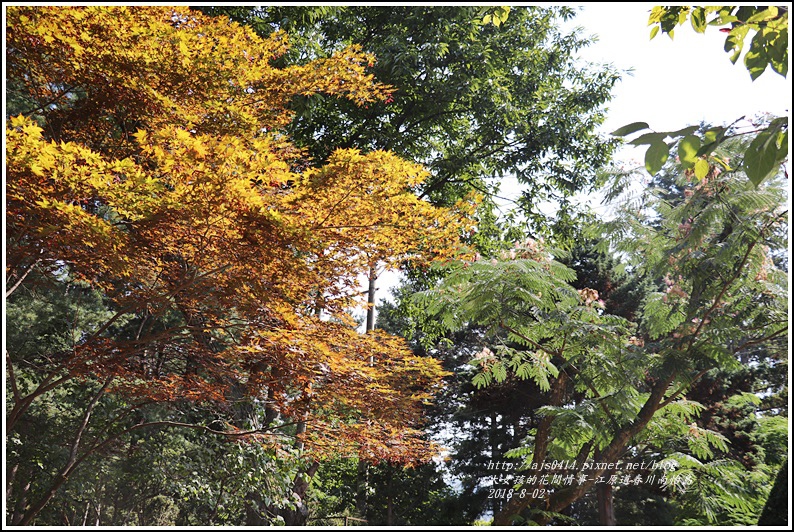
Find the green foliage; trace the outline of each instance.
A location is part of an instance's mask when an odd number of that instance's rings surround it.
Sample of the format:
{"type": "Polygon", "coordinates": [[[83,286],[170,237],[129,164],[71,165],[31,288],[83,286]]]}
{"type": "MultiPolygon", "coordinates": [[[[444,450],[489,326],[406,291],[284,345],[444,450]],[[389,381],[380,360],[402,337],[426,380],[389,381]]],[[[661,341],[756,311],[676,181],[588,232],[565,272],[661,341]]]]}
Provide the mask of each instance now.
{"type": "MultiPolygon", "coordinates": [[[[754,123],[751,130],[738,131],[733,127],[741,118],[727,127],[700,127],[692,126],[673,132],[652,132],[642,134],[628,143],[636,145],[648,145],[645,156],[645,168],[652,175],[660,171],[669,155],[669,149],[678,138],[678,156],[681,163],[699,179],[704,179],[715,168],[731,171],[728,161],[714,154],[722,145],[734,136],[747,135],[753,138],[739,162],[750,181],[756,185],[776,174],[780,166],[788,158],[788,117],[778,117],[763,125],[754,123]],[[664,142],[669,137],[673,142],[664,142]]],[[[707,26],[731,26],[720,30],[728,33],[724,50],[732,52],[731,61],[735,63],[742,51],[745,40],[751,32],[755,32],[750,48],[745,55],[745,65],[754,81],[769,67],[786,78],[788,65],[788,6],[657,6],[652,9],[648,23],[652,26],[651,39],[661,31],[672,38],[676,27],[685,23],[689,19],[695,32],[704,33],[707,26]]],[[[623,137],[651,128],[646,122],[635,122],[614,130],[612,136],[623,137]]]]}
{"type": "MultiPolygon", "coordinates": [[[[772,469],[786,453],[787,423],[768,402],[768,396],[786,392],[781,376],[787,357],[787,311],[780,306],[786,299],[787,281],[785,272],[768,268],[776,250],[786,250],[785,183],[772,178],[757,187],[745,181],[741,170],[712,172],[701,181],[685,165],[668,162],[646,191],[617,200],[624,206],[604,230],[613,246],[625,252],[631,268],[661,281],[645,301],[641,324],[654,342],[645,345],[673,358],[680,364],[694,364],[703,371],[712,366],[719,368],[705,373],[699,380],[685,384],[687,395],[662,407],[643,436],[647,450],[676,451],[689,456],[678,475],[682,479],[691,473],[698,482],[681,493],[668,495],[678,514],[678,524],[753,524],[764,501],[772,469]],[[700,338],[695,360],[684,359],[672,351],[665,352],[665,346],[682,345],[695,332],[700,338]],[[708,325],[694,319],[697,300],[711,309],[708,325]],[[736,295],[714,305],[728,280],[733,284],[721,297],[732,292],[736,295]],[[717,318],[721,308],[731,309],[727,315],[717,318]],[[713,477],[721,477],[712,487],[713,477]],[[772,414],[759,416],[758,411],[772,414]]],[[[719,156],[729,160],[746,147],[734,139],[721,146],[719,156]]],[[[618,174],[615,181],[630,182],[632,177],[618,174]]]]}
{"type": "Polygon", "coordinates": [[[320,15],[317,7],[290,7],[266,6],[241,13],[238,8],[201,8],[215,14],[225,13],[265,34],[277,28],[284,29],[302,53],[282,60],[300,62],[317,55],[324,56],[354,42],[377,58],[370,70],[378,81],[396,88],[391,100],[359,108],[341,99],[325,99],[310,95],[293,101],[295,116],[289,131],[315,160],[325,160],[334,147],[357,147],[365,151],[388,149],[407,159],[423,163],[433,175],[417,193],[437,204],[450,205],[473,190],[487,196],[497,193],[499,178],[515,175],[526,192],[519,206],[538,234],[548,233],[549,219],[536,206],[545,199],[565,199],[598,183],[596,169],[607,162],[617,142],[600,137],[595,131],[604,118],[604,108],[619,74],[609,67],[575,63],[576,53],[591,42],[579,33],[563,34],[558,23],[573,17],[574,11],[567,7],[518,6],[338,6],[320,15]]]}
{"type": "Polygon", "coordinates": [[[578,290],[588,288],[596,290],[603,301],[605,314],[611,314],[634,322],[642,300],[653,288],[652,283],[626,270],[625,265],[616,257],[609,253],[602,252],[597,249],[598,242],[591,233],[595,222],[591,220],[582,220],[582,230],[575,237],[576,245],[571,249],[569,257],[560,257],[561,262],[576,272],[576,279],[570,284],[578,290]]]}
{"type": "MultiPolygon", "coordinates": [[[[117,526],[151,526],[244,525],[253,506],[250,494],[256,493],[262,508],[268,508],[270,522],[277,522],[276,510],[293,506],[292,481],[301,463],[293,457],[277,456],[271,446],[243,444],[216,436],[182,429],[158,430],[139,431],[122,435],[101,455],[89,456],[39,516],[37,522],[79,525],[96,523],[117,526]]],[[[9,440],[7,464],[20,476],[28,478],[28,488],[24,491],[15,486],[9,501],[10,512],[49,488],[51,478],[66,458],[69,441],[92,391],[84,384],[59,388],[33,407],[18,430],[21,435],[36,434],[35,444],[24,444],[16,435],[9,440]]],[[[116,414],[122,409],[132,405],[116,404],[106,397],[92,415],[93,423],[85,437],[90,440],[102,436],[102,430],[119,423],[116,414]]],[[[137,408],[137,416],[161,419],[168,414],[157,408],[137,408]]],[[[200,415],[199,409],[193,409],[192,415],[200,415]]]]}
{"type": "Polygon", "coordinates": [[[643,320],[647,325],[648,334],[651,340],[655,340],[665,336],[677,328],[685,321],[686,317],[683,302],[679,300],[672,304],[666,294],[667,293],[657,292],[648,295],[645,300],[643,307],[643,320]]]}
{"type": "Polygon", "coordinates": [[[493,8],[482,8],[478,14],[478,18],[482,14],[482,18],[475,19],[476,23],[485,25],[491,23],[498,28],[503,23],[507,20],[510,12],[510,6],[497,6],[493,8]]]}
{"type": "Polygon", "coordinates": [[[504,499],[487,498],[491,487],[512,487],[508,485],[484,483],[483,476],[488,467],[489,457],[505,456],[509,449],[516,448],[535,421],[533,414],[534,405],[541,405],[546,396],[532,379],[521,380],[508,368],[507,379],[479,389],[472,382],[476,375],[485,375],[478,371],[479,367],[469,363],[475,353],[483,350],[483,328],[470,326],[453,333],[445,333],[438,320],[420,312],[421,306],[409,295],[417,289],[407,290],[407,286],[400,290],[406,294],[399,297],[399,307],[387,306],[381,308],[378,317],[379,323],[387,324],[386,317],[399,309],[400,326],[407,328],[404,333],[414,340],[415,349],[432,354],[443,361],[445,369],[450,372],[444,389],[428,412],[430,423],[427,430],[450,452],[441,468],[448,483],[456,487],[454,498],[456,516],[449,523],[469,524],[484,513],[498,511],[504,503],[504,499]],[[437,339],[430,342],[429,337],[437,339]]]}
{"type": "MultiPolygon", "coordinates": [[[[436,318],[446,329],[458,329],[470,323],[485,327],[486,335],[484,340],[494,347],[494,351],[485,347],[475,356],[472,363],[481,369],[472,382],[479,387],[506,380],[509,371],[521,379],[532,379],[542,391],[549,391],[549,378],[556,378],[560,372],[554,360],[555,353],[564,351],[569,363],[591,362],[604,356],[600,349],[610,350],[610,343],[600,341],[609,338],[617,342],[627,332],[622,320],[602,318],[599,313],[600,303],[594,300],[583,302],[579,293],[565,281],[573,281],[573,272],[560,263],[549,258],[539,242],[529,241],[502,255],[502,260],[482,260],[463,264],[461,268],[451,273],[436,290],[417,295],[417,300],[425,305],[425,311],[436,318]]],[[[601,360],[601,374],[591,376],[595,380],[609,380],[603,364],[607,361],[601,360]]]]}
{"type": "MultiPolygon", "coordinates": [[[[729,171],[740,166],[752,183],[756,185],[776,174],[788,156],[788,118],[779,117],[771,120],[763,125],[754,123],[752,130],[737,128],[735,123],[727,127],[692,126],[676,131],[643,133],[629,142],[637,146],[649,145],[645,157],[645,168],[652,175],[658,173],[668,159],[670,148],[677,144],[678,158],[683,167],[691,171],[699,179],[704,179],[715,167],[722,171],[729,171]],[[720,156],[720,148],[739,136],[748,136],[752,139],[738,164],[730,164],[725,158],[720,156]],[[669,144],[663,140],[672,139],[669,144]]],[[[646,123],[636,123],[614,131],[612,135],[623,136],[649,129],[646,123]]]]}
{"type": "Polygon", "coordinates": [[[754,433],[757,443],[763,450],[763,462],[776,467],[783,465],[788,455],[788,418],[781,416],[762,416],[757,420],[758,426],[754,433]]]}
{"type": "Polygon", "coordinates": [[[752,182],[757,185],[774,173],[776,169],[788,156],[788,121],[784,119],[776,119],[763,131],[753,139],[744,155],[743,168],[752,182]]]}
{"type": "MultiPolygon", "coordinates": [[[[549,459],[591,458],[636,422],[656,383],[675,373],[653,419],[625,446],[627,456],[665,458],[676,467],[667,476],[676,489],[651,491],[627,487],[615,490],[618,513],[634,523],[701,525],[752,525],[756,522],[776,469],[783,464],[766,506],[778,508],[787,451],[787,278],[781,261],[786,247],[785,184],[775,179],[776,169],[787,156],[788,120],[778,117],[751,134],[729,127],[691,126],[674,132],[656,132],[640,121],[614,131],[613,136],[639,135],[630,143],[648,146],[644,167],[657,177],[640,199],[627,199],[614,222],[606,224],[600,253],[583,240],[569,254],[532,239],[513,245],[522,232],[516,224],[498,220],[489,196],[477,212],[481,227],[469,240],[484,256],[437,270],[413,272],[396,304],[382,307],[378,324],[392,332],[407,331],[414,350],[441,358],[450,374],[438,405],[427,407],[436,424],[428,429],[449,440],[450,463],[409,469],[384,463],[370,469],[367,524],[414,525],[484,524],[475,517],[503,510],[506,501],[489,499],[482,478],[487,460],[507,457],[529,463],[542,443],[549,459]],[[737,137],[754,135],[736,156],[737,137]],[[451,473],[460,483],[457,492],[444,480],[451,473]],[[551,421],[545,436],[539,425],[551,421]],[[412,297],[418,287],[433,287],[412,297]]],[[[201,7],[203,11],[233,18],[265,34],[277,28],[289,33],[294,45],[276,64],[305,63],[355,40],[380,58],[371,71],[397,88],[393,101],[358,110],[344,101],[302,96],[292,101],[292,131],[315,160],[322,160],[335,145],[390,149],[428,164],[434,178],[418,193],[447,204],[471,190],[495,194],[494,178],[515,173],[527,188],[521,205],[540,232],[543,218],[535,207],[543,198],[562,200],[601,181],[595,169],[607,160],[614,145],[593,134],[616,73],[574,68],[570,59],[588,41],[556,31],[555,23],[572,15],[568,8],[488,6],[401,8],[326,6],[266,6],[262,7],[201,7]]],[[[272,414],[263,404],[238,397],[234,404],[174,402],[166,408],[127,402],[109,393],[96,402],[80,450],[111,437],[100,452],[88,456],[39,516],[38,525],[180,526],[284,524],[283,514],[301,504],[292,487],[306,466],[299,453],[264,439],[250,445],[209,433],[158,427],[126,432],[136,424],[175,419],[223,430],[221,419],[236,419],[247,426],[272,414]]],[[[20,390],[6,390],[8,410],[13,393],[25,395],[43,380],[45,362],[71,350],[116,313],[100,292],[71,280],[65,267],[46,285],[34,270],[7,304],[9,362],[20,390]]],[[[57,477],[100,382],[88,377],[48,391],[30,408],[7,439],[8,512],[11,521],[45,493],[57,477]]],[[[768,65],[785,76],[780,40],[787,30],[787,10],[743,8],[657,8],[659,30],[669,33],[688,18],[697,32],[711,25],[733,24],[725,46],[738,57],[750,28],[756,31],[745,62],[754,80],[768,65]]],[[[341,524],[334,516],[355,516],[356,459],[325,461],[312,481],[307,502],[312,524],[341,524]]],[[[115,320],[101,334],[133,343],[145,324],[151,334],[186,329],[185,319],[165,312],[155,320],[143,314],[115,320]]],[[[531,507],[522,517],[568,524],[593,513],[593,494],[585,494],[566,514],[531,507]]],[[[564,210],[557,222],[570,230],[574,220],[564,210]]],[[[26,105],[22,97],[13,96],[9,109],[26,105]]]]}
{"type": "Polygon", "coordinates": [[[787,461],[784,462],[775,478],[774,484],[758,521],[758,526],[787,526],[790,521],[788,510],[789,504],[787,474],[788,470],[787,465],[787,461]]]}
{"type": "Polygon", "coordinates": [[[576,390],[583,395],[574,403],[563,407],[545,406],[536,410],[535,415],[555,417],[553,437],[555,447],[549,453],[556,458],[570,457],[583,443],[596,436],[598,442],[604,437],[602,428],[630,418],[637,396],[625,383],[638,382],[648,363],[629,349],[622,353],[621,347],[630,334],[629,324],[623,319],[602,314],[603,303],[593,291],[576,290],[567,283],[574,280],[571,270],[551,258],[540,242],[528,241],[495,259],[465,263],[433,291],[418,294],[415,299],[423,304],[426,312],[450,329],[474,325],[481,327],[484,333],[480,340],[487,345],[474,355],[471,364],[479,369],[471,382],[479,388],[506,381],[510,375],[522,380],[532,380],[541,392],[549,392],[551,380],[559,377],[561,371],[576,375],[576,390]]]}
{"type": "Polygon", "coordinates": [[[666,161],[669,155],[669,146],[664,141],[656,140],[651,142],[645,156],[645,168],[650,174],[654,174],[660,170],[666,161]]]}
{"type": "Polygon", "coordinates": [[[694,30],[699,33],[704,33],[708,26],[726,27],[720,30],[727,33],[724,47],[726,52],[731,52],[730,62],[735,63],[741,54],[747,37],[754,34],[750,47],[745,56],[745,64],[753,80],[760,76],[768,66],[783,77],[787,76],[788,60],[788,6],[654,6],[649,17],[648,24],[652,25],[651,38],[655,37],[659,32],[666,33],[673,39],[675,27],[684,24],[688,18],[694,30]]]}
{"type": "MultiPolygon", "coordinates": [[[[621,199],[614,221],[602,224],[603,250],[620,254],[632,276],[652,282],[634,315],[637,324],[606,314],[599,294],[586,286],[574,290],[572,272],[553,258],[563,255],[531,240],[493,258],[462,263],[432,290],[413,298],[445,330],[477,329],[479,347],[469,351],[476,372],[471,383],[482,390],[525,378],[547,395],[532,410],[535,422],[551,423],[545,428],[530,428],[510,456],[525,461],[572,460],[580,454],[613,447],[631,427],[644,422],[630,445],[646,445],[665,453],[678,452],[676,469],[668,480],[680,488],[690,476],[704,483],[723,474],[723,481],[697,495],[675,495],[681,518],[711,523],[750,522],[764,497],[765,465],[754,468],[726,457],[753,426],[730,426],[715,416],[736,416],[758,407],[759,399],[744,387],[727,395],[724,406],[712,413],[712,404],[688,399],[687,394],[710,370],[735,371],[763,345],[763,358],[785,357],[785,347],[779,341],[786,332],[786,275],[774,267],[770,250],[785,248],[785,189],[782,181],[770,179],[755,187],[740,171],[727,167],[697,179],[694,169],[671,161],[664,165],[657,187],[641,192],[641,200],[621,199]],[[654,404],[652,384],[666,378],[669,384],[654,404]],[[746,483],[742,471],[750,471],[751,481],[746,483]],[[538,371],[527,371],[529,362],[538,371]]],[[[734,140],[722,145],[716,155],[729,161],[733,151],[743,148],[734,140]]],[[[674,133],[684,138],[698,130],[696,126],[674,133]]],[[[720,132],[707,131],[709,141],[715,141],[720,132]]],[[[694,151],[691,138],[682,153],[694,151]]],[[[742,459],[750,460],[751,447],[742,459]]],[[[627,129],[641,130],[642,123],[627,129]]],[[[647,137],[640,142],[657,142],[647,137]]]]}
{"type": "MultiPolygon", "coordinates": [[[[445,481],[438,465],[432,463],[410,468],[384,463],[368,468],[368,494],[366,515],[359,515],[356,510],[357,459],[339,459],[324,462],[313,480],[309,498],[309,524],[328,526],[344,524],[344,516],[365,519],[368,526],[390,525],[403,526],[465,525],[465,511],[455,497],[454,491],[445,481]]],[[[358,524],[352,520],[349,524],[358,524]]]]}
{"type": "MultiPolygon", "coordinates": [[[[6,320],[16,325],[7,329],[6,339],[12,361],[30,367],[35,367],[37,359],[51,354],[68,352],[109,319],[115,313],[105,305],[101,292],[91,288],[85,283],[75,283],[70,281],[68,275],[64,270],[59,281],[54,281],[44,290],[26,290],[16,293],[6,303],[6,320]]],[[[33,272],[31,282],[42,282],[33,272]]],[[[128,320],[124,319],[117,325],[117,332],[128,320]]]]}
{"type": "Polygon", "coordinates": [[[751,526],[755,523],[769,491],[768,472],[761,470],[748,472],[740,463],[728,460],[717,460],[705,462],[684,454],[672,455],[668,462],[676,467],[666,473],[668,484],[674,486],[673,497],[679,508],[677,524],[688,526],[718,525],[751,526]]]}

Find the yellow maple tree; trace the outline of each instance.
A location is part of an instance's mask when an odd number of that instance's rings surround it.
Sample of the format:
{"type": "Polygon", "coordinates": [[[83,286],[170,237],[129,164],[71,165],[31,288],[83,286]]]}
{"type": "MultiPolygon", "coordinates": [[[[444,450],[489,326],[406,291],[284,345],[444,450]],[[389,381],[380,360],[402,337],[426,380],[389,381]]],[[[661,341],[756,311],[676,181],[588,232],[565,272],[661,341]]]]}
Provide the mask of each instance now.
{"type": "MultiPolygon", "coordinates": [[[[385,459],[406,463],[428,459],[435,449],[420,436],[422,405],[439,385],[443,373],[436,360],[415,356],[401,340],[382,333],[359,334],[344,313],[360,300],[357,280],[376,261],[386,264],[444,259],[454,253],[472,206],[463,202],[454,210],[438,209],[418,199],[412,190],[427,174],[421,167],[386,152],[336,151],[324,166],[313,165],[282,131],[291,118],[289,103],[294,96],[320,92],[362,103],[387,97],[390,89],[375,82],[365,69],[374,59],[351,47],[327,59],[281,69],[271,64],[288,46],[281,33],[264,40],[246,28],[177,7],[77,7],[15,6],[7,10],[7,69],[17,98],[31,103],[27,111],[7,121],[7,296],[33,277],[62,276],[100,290],[115,315],[79,340],[69,354],[52,359],[29,395],[15,389],[7,424],[9,431],[39,395],[73,378],[95,377],[106,383],[106,391],[165,403],[188,400],[221,404],[237,397],[266,397],[273,416],[300,421],[305,428],[298,436],[313,455],[356,454],[373,461],[385,459]],[[109,331],[123,318],[141,324],[133,337],[115,338],[109,331]],[[167,315],[181,317],[176,325],[152,326],[167,315]]],[[[265,424],[247,432],[262,439],[278,430],[265,424]]],[[[9,353],[9,377],[18,361],[9,353]]]]}

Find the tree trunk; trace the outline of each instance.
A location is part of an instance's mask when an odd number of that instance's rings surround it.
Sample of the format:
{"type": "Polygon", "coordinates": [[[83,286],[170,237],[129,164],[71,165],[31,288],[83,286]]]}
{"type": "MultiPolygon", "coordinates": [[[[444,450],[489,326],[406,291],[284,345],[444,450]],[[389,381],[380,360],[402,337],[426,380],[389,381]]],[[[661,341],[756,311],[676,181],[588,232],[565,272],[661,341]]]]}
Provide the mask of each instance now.
{"type": "Polygon", "coordinates": [[[31,487],[31,482],[29,481],[22,487],[21,492],[18,496],[14,509],[11,524],[19,525],[24,516],[24,511],[27,504],[27,496],[29,491],[31,487]]]}
{"type": "Polygon", "coordinates": [[[605,483],[601,483],[597,485],[597,492],[599,515],[599,524],[603,526],[615,526],[616,524],[613,502],[613,489],[612,485],[605,483]]]}
{"type": "Polygon", "coordinates": [[[387,515],[386,526],[394,526],[393,513],[393,493],[392,489],[393,483],[392,484],[393,476],[393,469],[390,465],[388,469],[387,486],[387,515]]]}
{"type": "Polygon", "coordinates": [[[356,503],[356,508],[357,512],[362,519],[366,519],[366,515],[368,503],[367,497],[368,483],[368,474],[369,472],[367,463],[360,458],[357,467],[356,503]]]}
{"type": "Polygon", "coordinates": [[[287,510],[282,514],[286,526],[306,526],[308,515],[308,509],[304,501],[311,479],[318,469],[320,464],[318,461],[314,461],[310,467],[304,472],[298,474],[293,485],[293,491],[300,500],[295,510],[287,510]]]}
{"type": "MultiPolygon", "coordinates": [[[[659,409],[665,393],[676,375],[675,370],[669,377],[656,383],[634,422],[624,427],[614,435],[612,440],[605,449],[594,456],[594,461],[602,463],[614,463],[621,456],[632,437],[641,432],[650,421],[655,413],[659,409]]],[[[597,481],[605,470],[596,470],[593,475],[589,477],[587,482],[556,491],[546,502],[545,510],[549,512],[560,512],[585,494],[597,481]]],[[[522,499],[513,497],[498,514],[494,516],[493,524],[497,526],[507,526],[511,525],[515,517],[520,515],[529,505],[532,499],[527,497],[522,499]]],[[[549,441],[540,441],[541,428],[539,425],[536,448],[536,455],[532,462],[537,460],[537,447],[543,445],[543,456],[549,441]]],[[[549,519],[542,517],[536,521],[541,525],[546,525],[549,519]]]]}
{"type": "Polygon", "coordinates": [[[82,526],[87,526],[88,519],[91,507],[91,505],[90,501],[86,501],[86,505],[82,522],[82,526]]]}
{"type": "Polygon", "coordinates": [[[12,488],[14,484],[14,480],[20,464],[16,463],[11,469],[7,471],[6,488],[6,504],[8,505],[9,501],[11,500],[13,491],[12,488]]]}
{"type": "Polygon", "coordinates": [[[366,321],[366,332],[371,332],[374,328],[375,317],[376,287],[377,274],[376,271],[376,265],[374,264],[370,266],[368,288],[367,310],[366,321]]]}
{"type": "MultiPolygon", "coordinates": [[[[359,516],[365,519],[367,510],[368,502],[367,497],[369,472],[367,463],[360,459],[357,466],[356,506],[359,516]]],[[[368,288],[367,309],[365,331],[367,334],[374,329],[375,317],[375,302],[376,284],[377,276],[375,263],[370,265],[368,281],[368,288]]],[[[371,356],[370,364],[375,363],[371,356]]]]}
{"type": "Polygon", "coordinates": [[[758,521],[758,526],[781,526],[785,527],[789,525],[788,506],[788,500],[789,492],[787,479],[788,465],[788,460],[785,460],[778,472],[773,486],[758,521]]]}
{"type": "Polygon", "coordinates": [[[79,426],[71,445],[69,457],[67,463],[56,476],[54,481],[49,489],[42,498],[26,511],[19,524],[24,525],[30,525],[38,514],[49,502],[68,479],[72,473],[79,465],[85,457],[95,449],[89,450],[88,453],[78,456],[79,449],[82,437],[89,423],[94,408],[101,397],[114,378],[112,376],[107,378],[92,399],[87,407],[80,426],[79,426]]]}

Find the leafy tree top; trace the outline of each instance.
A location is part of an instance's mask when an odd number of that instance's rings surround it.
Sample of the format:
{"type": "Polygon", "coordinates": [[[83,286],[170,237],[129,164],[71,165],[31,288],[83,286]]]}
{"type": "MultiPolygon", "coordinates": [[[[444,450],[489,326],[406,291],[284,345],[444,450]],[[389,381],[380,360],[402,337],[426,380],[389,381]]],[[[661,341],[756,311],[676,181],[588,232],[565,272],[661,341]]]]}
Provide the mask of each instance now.
{"type": "MultiPolygon", "coordinates": [[[[462,200],[459,211],[435,208],[412,193],[428,174],[421,167],[383,151],[336,150],[323,166],[310,166],[282,129],[292,116],[289,104],[297,95],[331,94],[359,104],[386,99],[389,91],[363,70],[372,57],[350,48],[306,64],[277,68],[272,61],[288,49],[282,33],[262,39],[249,29],[182,8],[158,7],[16,7],[8,9],[7,64],[17,98],[31,107],[7,121],[7,218],[10,291],[41,276],[86,283],[100,291],[115,314],[102,324],[84,332],[71,348],[55,357],[46,353],[42,385],[29,396],[17,389],[11,420],[16,420],[43,390],[72,378],[99,377],[125,396],[163,402],[186,400],[223,404],[240,385],[250,398],[265,396],[284,419],[302,420],[308,428],[301,434],[309,450],[317,454],[358,452],[367,459],[409,462],[427,458],[433,447],[422,441],[418,429],[422,407],[443,374],[435,361],[414,356],[400,340],[384,335],[357,335],[349,325],[344,309],[358,301],[356,278],[374,262],[429,261],[454,255],[471,203],[462,200]],[[132,340],[110,333],[126,316],[143,320],[132,340]],[[143,326],[176,314],[181,319],[163,330],[143,326]],[[157,371],[136,362],[155,353],[164,360],[157,371]]],[[[252,433],[279,434],[273,427],[257,427],[252,433]]]]}
{"type": "Polygon", "coordinates": [[[296,118],[290,128],[298,145],[305,146],[316,160],[325,160],[336,146],[390,150],[406,158],[424,163],[431,175],[418,191],[436,204],[450,205],[471,190],[493,194],[499,178],[514,174],[526,189],[520,206],[538,233],[549,232],[546,217],[536,206],[544,198],[564,199],[597,181],[595,169],[607,161],[616,143],[595,133],[619,73],[607,67],[576,64],[575,53],[590,42],[578,33],[561,34],[558,22],[573,17],[573,10],[566,7],[515,6],[509,9],[468,6],[341,6],[329,7],[270,6],[249,9],[217,7],[200,8],[250,24],[262,35],[281,28],[297,43],[292,55],[284,56],[284,64],[299,64],[316,57],[326,57],[354,43],[378,59],[366,69],[394,89],[388,98],[359,107],[344,99],[301,97],[292,103],[296,118]]]}

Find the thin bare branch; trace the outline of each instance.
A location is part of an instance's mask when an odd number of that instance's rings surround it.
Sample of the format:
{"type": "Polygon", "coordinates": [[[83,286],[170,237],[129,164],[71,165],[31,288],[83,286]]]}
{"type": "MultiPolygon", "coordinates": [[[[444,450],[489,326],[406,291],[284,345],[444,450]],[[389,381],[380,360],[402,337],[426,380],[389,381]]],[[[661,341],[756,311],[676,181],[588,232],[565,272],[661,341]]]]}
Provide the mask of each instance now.
{"type": "Polygon", "coordinates": [[[15,375],[12,362],[9,355],[6,350],[6,361],[10,384],[11,384],[13,398],[15,404],[19,403],[20,397],[15,375]]]}
{"type": "Polygon", "coordinates": [[[80,426],[77,431],[70,450],[69,462],[75,461],[77,453],[82,436],[89,422],[92,413],[98,401],[104,393],[114,378],[112,376],[107,378],[87,406],[83,419],[80,426]]]}
{"type": "Polygon", "coordinates": [[[41,260],[43,259],[39,258],[29,265],[25,270],[19,277],[13,286],[8,289],[5,294],[5,298],[8,298],[22,283],[25,279],[31,272],[34,268],[41,260]]]}

